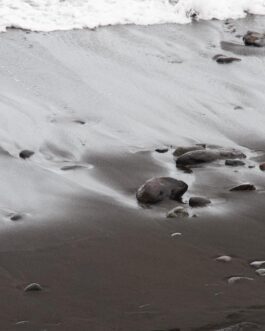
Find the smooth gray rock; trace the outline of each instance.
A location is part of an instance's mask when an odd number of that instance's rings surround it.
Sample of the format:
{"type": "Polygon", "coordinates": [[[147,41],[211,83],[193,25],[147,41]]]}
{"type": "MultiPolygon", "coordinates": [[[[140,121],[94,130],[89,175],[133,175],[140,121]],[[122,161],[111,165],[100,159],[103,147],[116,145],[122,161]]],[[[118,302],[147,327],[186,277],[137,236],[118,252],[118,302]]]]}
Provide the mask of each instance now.
{"type": "Polygon", "coordinates": [[[177,166],[181,166],[194,165],[202,163],[207,163],[215,161],[220,157],[220,153],[216,151],[208,150],[197,150],[195,151],[191,151],[184,154],[179,157],[176,162],[177,166]]]}
{"type": "Polygon", "coordinates": [[[179,200],[182,196],[187,190],[189,186],[185,182],[177,180],[173,178],[167,177],[160,177],[156,178],[153,178],[147,181],[137,190],[136,197],[139,202],[144,203],[148,203],[152,204],[163,200],[167,198],[174,200],[179,200]]]}
{"type": "Polygon", "coordinates": [[[178,157],[188,152],[200,150],[203,150],[207,147],[203,144],[199,145],[189,146],[183,146],[177,147],[173,153],[173,156],[178,157]]]}
{"type": "Polygon", "coordinates": [[[264,47],[265,45],[265,35],[264,33],[260,33],[251,31],[249,31],[244,35],[243,40],[246,46],[264,47]]]}
{"type": "Polygon", "coordinates": [[[208,199],[203,197],[191,197],[189,200],[189,204],[190,206],[195,208],[198,207],[204,207],[210,204],[212,202],[208,199]]]}

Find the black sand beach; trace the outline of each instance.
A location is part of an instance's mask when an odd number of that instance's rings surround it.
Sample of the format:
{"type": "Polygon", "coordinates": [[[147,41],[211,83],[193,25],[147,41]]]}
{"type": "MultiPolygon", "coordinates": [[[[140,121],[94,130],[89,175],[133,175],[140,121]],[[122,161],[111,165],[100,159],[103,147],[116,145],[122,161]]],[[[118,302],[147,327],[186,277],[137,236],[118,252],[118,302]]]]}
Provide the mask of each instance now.
{"type": "Polygon", "coordinates": [[[189,25],[120,26],[78,31],[36,33],[12,29],[0,36],[0,107],[2,116],[0,127],[1,164],[0,179],[2,190],[0,198],[0,285],[1,289],[0,330],[108,331],[265,330],[265,278],[258,275],[250,262],[265,260],[265,225],[264,221],[265,173],[259,169],[259,164],[265,161],[265,95],[265,48],[244,47],[241,36],[248,30],[265,31],[264,17],[250,16],[243,20],[223,22],[195,22],[189,25]],[[143,206],[137,203],[135,194],[140,185],[154,176],[170,176],[184,181],[190,186],[183,198],[191,217],[169,219],[165,216],[169,210],[181,204],[170,199],[152,206],[143,206]],[[186,173],[176,167],[172,154],[177,146],[202,144],[239,149],[246,154],[245,166],[227,167],[222,160],[194,168],[192,173],[186,173]],[[212,201],[211,206],[192,209],[186,204],[191,196],[206,196],[212,201]],[[229,64],[218,64],[212,58],[219,53],[239,57],[242,61],[229,64]],[[256,191],[230,192],[230,188],[243,183],[250,183],[256,186],[256,191]],[[31,283],[39,283],[43,290],[38,292],[25,292],[24,288],[31,283]],[[27,160],[18,156],[25,149],[35,151],[27,160]],[[215,260],[221,256],[230,256],[233,260],[221,263],[215,260]],[[157,153],[154,149],[167,147],[169,152],[157,153]],[[9,218],[17,214],[22,217],[14,221],[9,218]],[[246,277],[235,282],[231,277],[246,277]]]}

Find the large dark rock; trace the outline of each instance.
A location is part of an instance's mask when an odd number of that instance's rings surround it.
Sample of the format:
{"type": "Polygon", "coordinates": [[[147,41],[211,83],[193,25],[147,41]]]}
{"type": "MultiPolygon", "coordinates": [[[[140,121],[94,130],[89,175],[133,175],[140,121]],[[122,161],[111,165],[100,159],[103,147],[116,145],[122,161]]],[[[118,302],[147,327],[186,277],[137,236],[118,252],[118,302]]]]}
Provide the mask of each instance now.
{"type": "Polygon", "coordinates": [[[203,150],[207,147],[203,144],[199,145],[191,146],[181,146],[176,148],[173,154],[176,157],[178,157],[188,152],[199,150],[203,150]]]}
{"type": "Polygon", "coordinates": [[[137,200],[142,203],[148,203],[152,204],[161,201],[166,198],[174,200],[179,200],[182,196],[187,190],[189,186],[185,182],[177,180],[173,178],[167,177],[161,177],[157,178],[153,178],[145,182],[138,190],[136,194],[137,200]]]}
{"type": "Polygon", "coordinates": [[[260,33],[249,31],[244,35],[243,40],[246,46],[264,47],[265,45],[265,35],[264,33],[260,33]]]}
{"type": "Polygon", "coordinates": [[[192,207],[196,208],[200,207],[204,207],[210,204],[212,202],[208,199],[203,197],[191,197],[189,201],[189,205],[192,207]]]}
{"type": "Polygon", "coordinates": [[[256,187],[252,184],[243,184],[236,186],[230,189],[230,191],[255,191],[256,189],[256,187]]]}
{"type": "Polygon", "coordinates": [[[207,163],[212,162],[218,159],[220,155],[220,153],[215,151],[207,150],[195,150],[197,151],[192,151],[184,154],[179,157],[176,162],[177,166],[181,166],[194,165],[202,163],[207,163]]]}

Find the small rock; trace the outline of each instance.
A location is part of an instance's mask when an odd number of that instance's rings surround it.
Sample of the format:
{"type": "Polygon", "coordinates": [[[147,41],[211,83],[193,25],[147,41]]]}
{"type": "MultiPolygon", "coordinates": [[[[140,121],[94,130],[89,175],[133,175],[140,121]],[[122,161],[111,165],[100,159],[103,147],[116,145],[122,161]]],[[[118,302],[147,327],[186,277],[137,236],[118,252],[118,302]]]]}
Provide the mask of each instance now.
{"type": "Polygon", "coordinates": [[[137,190],[136,197],[139,202],[144,203],[149,203],[153,204],[163,200],[167,198],[174,200],[179,200],[182,196],[187,190],[189,186],[185,182],[168,177],[160,177],[156,178],[153,178],[147,181],[137,190]]]}
{"type": "Polygon", "coordinates": [[[25,159],[29,158],[34,155],[34,152],[30,150],[24,150],[20,152],[19,157],[23,159],[25,159]]]}
{"type": "Polygon", "coordinates": [[[256,272],[258,275],[264,277],[265,275],[265,268],[260,268],[262,269],[257,269],[256,272]]]}
{"type": "Polygon", "coordinates": [[[74,124],[75,123],[82,125],[85,125],[87,123],[85,121],[81,120],[74,120],[74,124]]]}
{"type": "Polygon", "coordinates": [[[204,207],[210,204],[211,202],[210,200],[202,197],[191,197],[189,200],[189,205],[192,207],[204,207]]]}
{"type": "Polygon", "coordinates": [[[18,214],[13,214],[12,216],[11,214],[10,220],[15,221],[21,220],[23,217],[22,215],[18,214]]]}
{"type": "Polygon", "coordinates": [[[255,165],[249,165],[248,168],[251,169],[255,168],[255,165]]]}
{"type": "Polygon", "coordinates": [[[202,144],[198,145],[190,146],[184,147],[186,146],[178,147],[176,148],[173,154],[173,156],[178,157],[188,152],[199,150],[202,150],[206,148],[206,145],[202,144]]]}
{"type": "Polygon", "coordinates": [[[169,149],[167,148],[159,148],[155,150],[157,153],[164,153],[168,152],[169,149]]]}
{"type": "Polygon", "coordinates": [[[264,263],[265,265],[265,261],[254,261],[250,263],[250,267],[251,266],[255,268],[260,268],[264,263]]]}
{"type": "Polygon", "coordinates": [[[220,155],[220,159],[245,159],[246,157],[246,155],[240,151],[235,149],[222,149],[219,151],[220,155]]]}
{"type": "Polygon", "coordinates": [[[249,31],[244,35],[243,40],[246,46],[264,47],[265,45],[265,35],[264,33],[260,33],[249,31]]]}
{"type": "Polygon", "coordinates": [[[227,280],[229,285],[236,284],[236,283],[240,283],[248,281],[252,281],[255,279],[248,277],[234,276],[232,277],[231,277],[227,280]]]}
{"type": "Polygon", "coordinates": [[[230,166],[242,166],[246,164],[243,162],[244,161],[234,159],[230,159],[225,161],[225,165],[230,166]]]}
{"type": "Polygon", "coordinates": [[[265,163],[263,163],[259,165],[259,167],[261,171],[265,171],[265,163]]]}
{"type": "Polygon", "coordinates": [[[225,262],[226,263],[232,261],[232,258],[229,256],[224,255],[224,256],[217,257],[216,260],[216,261],[221,262],[225,262]]]}
{"type": "Polygon", "coordinates": [[[37,283],[32,283],[28,285],[27,285],[24,290],[24,292],[37,291],[41,291],[44,289],[37,283]]]}
{"type": "Polygon", "coordinates": [[[182,155],[177,159],[176,164],[177,166],[181,166],[194,165],[202,163],[207,163],[215,161],[219,158],[220,154],[219,153],[215,151],[203,150],[197,150],[195,151],[191,151],[186,153],[182,155]]]}
{"type": "Polygon", "coordinates": [[[222,64],[229,64],[235,62],[240,62],[241,60],[241,59],[234,57],[228,57],[224,55],[220,54],[217,55],[213,57],[215,58],[213,58],[217,63],[222,64]]]}
{"type": "Polygon", "coordinates": [[[172,237],[182,236],[182,233],[176,232],[177,233],[172,233],[171,236],[172,237]]]}
{"type": "Polygon", "coordinates": [[[178,206],[167,213],[167,218],[185,217],[189,216],[189,213],[188,212],[184,207],[178,206]]]}
{"type": "Polygon", "coordinates": [[[236,186],[230,189],[230,191],[255,191],[256,189],[256,187],[254,185],[250,184],[242,184],[237,186],[236,186]]]}

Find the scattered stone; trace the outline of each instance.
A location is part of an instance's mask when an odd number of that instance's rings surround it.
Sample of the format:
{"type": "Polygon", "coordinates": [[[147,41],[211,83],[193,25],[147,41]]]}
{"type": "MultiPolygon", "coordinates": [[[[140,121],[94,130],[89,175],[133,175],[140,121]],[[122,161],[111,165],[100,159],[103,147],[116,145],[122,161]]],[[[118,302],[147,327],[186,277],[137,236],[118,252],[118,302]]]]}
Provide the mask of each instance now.
{"type": "Polygon", "coordinates": [[[176,162],[177,166],[181,166],[194,165],[202,163],[209,163],[215,161],[219,158],[220,155],[221,154],[216,151],[202,150],[194,150],[196,151],[191,151],[184,154],[179,157],[176,162]]]}
{"type": "Polygon", "coordinates": [[[23,217],[22,215],[18,214],[13,214],[12,216],[11,214],[10,220],[15,221],[21,220],[23,217]]]}
{"type": "Polygon", "coordinates": [[[234,110],[243,110],[243,107],[241,106],[236,106],[235,105],[234,110]]]}
{"type": "Polygon", "coordinates": [[[264,263],[265,265],[265,261],[254,261],[250,263],[250,267],[251,266],[255,268],[260,268],[264,263]]]}
{"type": "Polygon", "coordinates": [[[181,217],[185,217],[189,216],[189,215],[188,211],[183,207],[179,206],[171,210],[167,213],[167,218],[174,218],[181,217]]]}
{"type": "Polygon", "coordinates": [[[65,166],[60,169],[63,171],[67,171],[80,169],[84,168],[84,166],[78,165],[72,165],[70,166],[65,166]]]}
{"type": "Polygon", "coordinates": [[[261,171],[265,171],[265,163],[263,163],[259,165],[259,167],[261,171]]]}
{"type": "Polygon", "coordinates": [[[229,166],[233,166],[233,167],[237,166],[241,166],[245,165],[245,162],[244,162],[240,160],[232,159],[227,160],[225,161],[225,165],[229,166]]]}
{"type": "Polygon", "coordinates": [[[256,187],[252,184],[243,184],[239,185],[230,189],[230,191],[255,191],[256,189],[256,187]]]}
{"type": "Polygon", "coordinates": [[[211,202],[210,200],[202,197],[191,197],[189,200],[189,205],[192,207],[204,207],[210,204],[211,202]]]}
{"type": "Polygon", "coordinates": [[[82,125],[85,125],[87,123],[85,121],[81,120],[74,120],[74,124],[75,123],[82,125]]]}
{"type": "Polygon", "coordinates": [[[174,200],[179,200],[182,196],[187,190],[189,186],[185,182],[177,180],[173,178],[167,177],[160,177],[156,178],[153,178],[147,181],[137,190],[136,197],[139,202],[144,203],[149,203],[153,204],[163,200],[167,198],[174,200]]]}
{"type": "Polygon", "coordinates": [[[240,283],[248,281],[252,281],[255,279],[248,277],[234,276],[232,277],[231,277],[227,280],[229,285],[234,285],[232,284],[240,283]]]}
{"type": "Polygon", "coordinates": [[[224,255],[224,256],[217,257],[216,260],[217,262],[221,262],[225,263],[233,261],[231,260],[233,259],[229,256],[224,255]]]}
{"type": "Polygon", "coordinates": [[[24,288],[24,292],[38,291],[42,291],[44,289],[37,283],[32,283],[28,285],[24,288]]]}
{"type": "Polygon", "coordinates": [[[243,36],[243,40],[246,46],[264,47],[265,45],[265,35],[264,33],[260,33],[249,31],[243,36]]]}
{"type": "Polygon", "coordinates": [[[172,237],[182,236],[182,233],[176,232],[177,233],[172,233],[171,236],[172,237]]]}
{"type": "Polygon", "coordinates": [[[223,159],[245,159],[246,157],[246,155],[240,151],[233,149],[222,149],[218,152],[220,152],[220,158],[223,159]]]}
{"type": "Polygon", "coordinates": [[[167,148],[159,148],[155,150],[157,153],[164,153],[168,152],[169,149],[167,148]]]}
{"type": "Polygon", "coordinates": [[[204,144],[200,144],[198,145],[191,146],[185,147],[180,147],[176,148],[176,149],[173,154],[173,156],[178,157],[188,152],[199,150],[202,150],[206,148],[206,145],[204,144]]]}
{"type": "Polygon", "coordinates": [[[260,268],[262,269],[257,269],[256,272],[258,275],[264,277],[265,275],[265,268],[260,268]]]}
{"type": "Polygon", "coordinates": [[[34,152],[30,150],[24,150],[20,152],[19,157],[23,159],[25,159],[29,158],[34,155],[34,152]]]}
{"type": "Polygon", "coordinates": [[[220,54],[217,55],[212,58],[218,63],[221,64],[229,64],[235,62],[240,62],[241,60],[240,58],[232,57],[228,57],[224,55],[220,54]]]}

